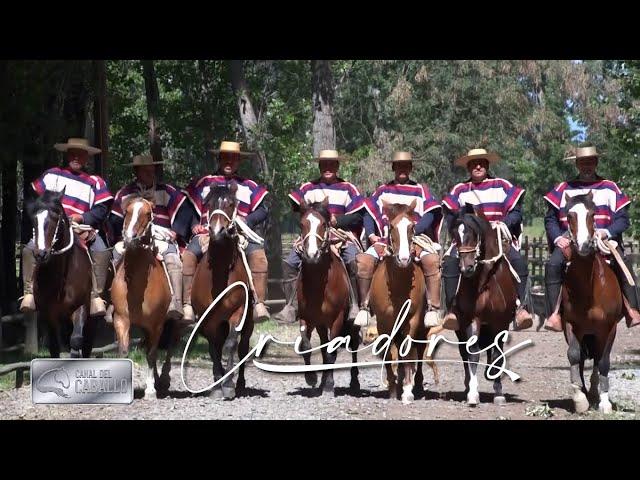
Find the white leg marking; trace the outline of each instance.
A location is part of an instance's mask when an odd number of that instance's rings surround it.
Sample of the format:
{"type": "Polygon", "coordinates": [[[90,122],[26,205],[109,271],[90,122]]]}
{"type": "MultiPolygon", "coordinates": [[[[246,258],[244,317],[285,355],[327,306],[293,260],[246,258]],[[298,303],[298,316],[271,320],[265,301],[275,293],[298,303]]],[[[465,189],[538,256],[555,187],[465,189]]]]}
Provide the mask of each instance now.
{"type": "Polygon", "coordinates": [[[45,243],[45,238],[44,229],[47,217],[48,217],[48,211],[44,210],[36,213],[37,223],[37,229],[38,233],[37,237],[37,245],[39,250],[46,250],[45,243]]]}

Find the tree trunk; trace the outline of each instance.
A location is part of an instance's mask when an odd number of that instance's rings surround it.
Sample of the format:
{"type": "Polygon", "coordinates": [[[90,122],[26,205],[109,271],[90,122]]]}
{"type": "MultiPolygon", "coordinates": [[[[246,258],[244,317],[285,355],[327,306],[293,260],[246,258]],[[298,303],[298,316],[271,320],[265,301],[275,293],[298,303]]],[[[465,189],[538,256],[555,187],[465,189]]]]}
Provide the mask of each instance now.
{"type": "Polygon", "coordinates": [[[312,94],[313,116],[313,151],[314,157],[317,157],[320,151],[327,149],[336,150],[336,140],[335,129],[333,123],[333,110],[334,88],[330,61],[324,60],[311,60],[312,76],[312,94]]]}
{"type": "MultiPolygon", "coordinates": [[[[142,60],[143,74],[145,84],[146,100],[149,123],[150,152],[155,162],[162,161],[162,156],[160,135],[159,114],[159,93],[153,60],[142,60]]],[[[156,170],[158,180],[162,178],[162,165],[158,165],[156,170]]]]}
{"type": "Polygon", "coordinates": [[[264,153],[261,151],[257,135],[258,122],[256,113],[251,101],[244,73],[243,60],[232,60],[230,65],[231,69],[231,79],[232,87],[237,99],[241,123],[248,148],[256,154],[252,157],[253,165],[258,174],[267,179],[269,174],[268,167],[264,153]]]}
{"type": "MultiPolygon", "coordinates": [[[[232,87],[237,99],[241,122],[248,149],[256,153],[253,157],[253,167],[264,180],[271,192],[273,192],[273,183],[269,176],[268,164],[264,153],[261,149],[256,133],[258,124],[258,119],[250,98],[248,86],[244,75],[243,60],[231,60],[230,65],[232,87]]],[[[265,249],[269,264],[269,275],[272,279],[281,277],[282,245],[279,214],[279,207],[277,199],[271,193],[265,200],[269,209],[269,215],[265,225],[265,249]]]]}
{"type": "Polygon", "coordinates": [[[104,60],[93,60],[94,74],[95,95],[94,102],[94,144],[103,151],[94,157],[94,172],[104,178],[108,163],[108,129],[109,123],[106,84],[106,69],[104,60]]]}
{"type": "Polygon", "coordinates": [[[2,187],[2,231],[1,235],[2,275],[4,277],[2,310],[6,312],[11,311],[15,311],[10,303],[18,297],[17,293],[15,253],[16,229],[16,213],[18,209],[17,202],[17,159],[13,152],[9,152],[3,155],[2,187]]]}

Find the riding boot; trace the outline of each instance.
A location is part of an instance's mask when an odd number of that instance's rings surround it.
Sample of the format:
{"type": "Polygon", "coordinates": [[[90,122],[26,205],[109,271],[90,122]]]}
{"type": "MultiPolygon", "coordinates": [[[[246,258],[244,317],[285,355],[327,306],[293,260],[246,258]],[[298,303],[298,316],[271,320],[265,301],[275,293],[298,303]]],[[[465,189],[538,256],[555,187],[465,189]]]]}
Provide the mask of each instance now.
{"type": "Polygon", "coordinates": [[[346,265],[349,278],[349,288],[350,304],[348,318],[348,322],[354,322],[359,312],[359,305],[360,305],[358,292],[359,292],[357,280],[357,267],[355,260],[346,265]]]}
{"type": "Polygon", "coordinates": [[[183,296],[183,312],[182,325],[187,326],[191,325],[195,323],[195,317],[191,302],[192,286],[196,269],[197,268],[198,260],[195,254],[189,250],[185,250],[182,255],[182,272],[183,276],[182,280],[183,284],[182,292],[183,296]]]}
{"type": "Polygon", "coordinates": [[[459,282],[460,275],[459,264],[459,258],[452,256],[444,256],[442,264],[442,279],[444,284],[445,296],[445,300],[447,312],[443,320],[442,327],[451,330],[457,330],[459,326],[458,318],[454,312],[454,304],[459,282]]]}
{"type": "Polygon", "coordinates": [[[368,325],[370,315],[368,303],[369,299],[369,293],[373,275],[376,264],[376,260],[373,256],[363,253],[356,255],[356,284],[358,289],[359,303],[359,310],[355,318],[354,323],[356,326],[365,327],[368,325]]]}
{"type": "Polygon", "coordinates": [[[182,268],[178,254],[174,253],[170,253],[165,255],[164,259],[170,281],[172,292],[171,302],[168,309],[167,316],[169,319],[178,320],[182,319],[184,314],[182,303],[182,291],[183,287],[182,268]]]}
{"type": "Polygon", "coordinates": [[[559,308],[556,310],[561,292],[562,286],[562,267],[560,267],[547,263],[545,270],[546,308],[547,318],[544,325],[544,328],[551,331],[560,332],[562,331],[562,323],[559,308]]]}
{"type": "Polygon", "coordinates": [[[522,257],[518,254],[513,256],[509,259],[520,279],[520,283],[517,284],[517,294],[518,292],[519,305],[516,310],[515,318],[514,331],[523,330],[529,328],[533,325],[533,320],[532,316],[528,311],[526,300],[526,294],[528,275],[528,266],[522,257]]]}
{"type": "Polygon", "coordinates": [[[33,277],[35,266],[35,258],[32,250],[25,246],[22,252],[22,265],[24,289],[24,295],[20,307],[20,311],[25,313],[36,311],[36,307],[33,292],[33,277]]]}
{"type": "Polygon", "coordinates": [[[108,249],[104,251],[90,251],[93,263],[93,276],[92,274],[93,286],[91,295],[90,316],[105,316],[106,312],[106,303],[101,297],[105,288],[111,257],[111,253],[108,249]]]}
{"type": "Polygon", "coordinates": [[[425,279],[427,307],[423,321],[426,327],[435,327],[440,325],[441,321],[439,313],[440,307],[440,285],[441,281],[440,260],[438,254],[428,254],[420,256],[420,265],[425,279]]]}
{"type": "Polygon", "coordinates": [[[638,310],[639,305],[637,287],[628,283],[625,277],[619,280],[622,288],[623,295],[625,300],[623,313],[624,313],[627,326],[629,328],[640,325],[640,313],[638,310]]]}
{"type": "Polygon", "coordinates": [[[282,286],[285,296],[285,305],[283,309],[272,317],[278,324],[289,324],[297,322],[297,312],[298,308],[296,284],[298,277],[298,270],[283,260],[282,266],[283,270],[283,279],[282,286]]]}
{"type": "Polygon", "coordinates": [[[265,304],[268,282],[267,283],[268,269],[268,264],[264,249],[260,249],[252,252],[248,255],[248,263],[250,268],[256,296],[254,308],[254,321],[261,322],[268,320],[270,316],[265,304]]]}

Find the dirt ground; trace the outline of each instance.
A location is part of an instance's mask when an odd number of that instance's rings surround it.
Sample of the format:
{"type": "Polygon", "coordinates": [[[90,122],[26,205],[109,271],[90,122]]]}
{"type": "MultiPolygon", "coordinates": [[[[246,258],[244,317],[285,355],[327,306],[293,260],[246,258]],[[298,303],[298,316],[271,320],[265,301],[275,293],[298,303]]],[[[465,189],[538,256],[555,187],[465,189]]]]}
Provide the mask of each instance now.
{"type": "MultiPolygon", "coordinates": [[[[635,419],[640,418],[640,328],[629,330],[621,321],[612,354],[612,370],[610,374],[610,396],[615,413],[605,416],[597,412],[597,406],[582,416],[574,413],[570,395],[569,372],[565,342],[562,334],[531,330],[511,333],[509,347],[528,339],[534,343],[508,357],[507,367],[521,376],[521,380],[514,383],[504,376],[503,387],[508,403],[503,406],[494,405],[492,383],[480,377],[479,383],[481,404],[476,407],[467,406],[463,382],[464,378],[457,347],[445,344],[437,352],[436,359],[451,361],[439,363],[440,383],[436,386],[430,369],[425,366],[425,393],[409,405],[387,397],[386,389],[381,385],[381,366],[360,368],[360,392],[349,391],[350,370],[338,370],[335,374],[335,394],[318,395],[317,389],[308,386],[302,373],[291,374],[271,373],[260,370],[249,362],[246,372],[247,395],[233,400],[219,400],[204,394],[190,395],[180,381],[180,353],[174,359],[169,394],[162,399],[143,399],[139,390],[132,405],[95,406],[33,405],[31,401],[31,387],[27,383],[23,388],[0,391],[0,419],[317,419],[443,419],[635,419]]],[[[191,388],[202,387],[212,382],[211,364],[205,357],[190,361],[187,373],[191,388]]],[[[302,365],[304,360],[293,352],[293,346],[273,345],[260,357],[263,362],[302,365]]],[[[296,328],[281,326],[270,332],[276,339],[293,341],[298,333],[296,328]]],[[[341,350],[337,362],[351,362],[351,355],[341,350]]],[[[360,361],[376,361],[369,350],[360,356],[360,361]]],[[[312,363],[321,363],[320,355],[312,356],[312,363]]],[[[446,332],[445,336],[454,341],[454,332],[446,332]]]]}

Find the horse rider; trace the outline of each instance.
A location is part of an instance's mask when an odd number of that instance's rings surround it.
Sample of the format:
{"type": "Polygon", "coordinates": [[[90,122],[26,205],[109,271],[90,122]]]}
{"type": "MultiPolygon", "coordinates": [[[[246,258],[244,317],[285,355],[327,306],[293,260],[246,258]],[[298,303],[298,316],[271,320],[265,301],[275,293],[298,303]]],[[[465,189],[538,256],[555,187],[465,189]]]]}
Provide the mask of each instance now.
{"type": "Polygon", "coordinates": [[[426,235],[428,244],[426,248],[416,245],[417,255],[426,283],[427,310],[424,319],[425,326],[431,327],[439,325],[440,293],[440,258],[438,254],[440,247],[437,243],[442,217],[441,204],[431,193],[427,185],[418,183],[410,178],[414,161],[410,152],[399,151],[386,163],[391,163],[394,179],[379,186],[371,196],[365,200],[365,212],[363,220],[365,233],[370,245],[366,252],[357,256],[358,278],[361,289],[359,295],[362,302],[360,306],[360,314],[355,323],[365,327],[369,316],[366,301],[376,264],[386,253],[389,222],[383,211],[383,202],[410,205],[413,201],[417,200],[413,215],[415,223],[415,236],[426,235]]]}
{"type": "MultiPolygon", "coordinates": [[[[267,189],[254,181],[237,175],[237,171],[241,160],[251,154],[240,150],[240,144],[236,142],[222,141],[219,149],[210,150],[218,156],[219,166],[215,175],[206,175],[194,181],[187,187],[186,192],[188,198],[195,208],[196,213],[190,225],[193,236],[183,255],[183,287],[184,321],[194,322],[194,313],[191,304],[191,294],[193,279],[197,265],[203,254],[202,246],[208,243],[208,208],[204,201],[212,187],[227,186],[232,179],[237,185],[236,197],[238,201],[237,213],[252,230],[261,229],[268,217],[268,210],[264,200],[268,193],[267,189]]],[[[254,316],[259,322],[269,319],[269,313],[265,305],[267,282],[268,262],[262,245],[249,237],[246,253],[251,275],[255,290],[256,302],[254,309],[254,316]]]]}
{"type": "MultiPolygon", "coordinates": [[[[151,155],[138,155],[133,157],[133,161],[125,166],[132,166],[134,170],[135,180],[123,187],[116,193],[109,218],[110,226],[116,240],[119,240],[114,249],[114,262],[117,263],[124,253],[124,242],[121,241],[123,224],[126,213],[123,209],[123,205],[130,196],[141,196],[153,201],[153,224],[162,228],[153,234],[154,239],[162,240],[155,245],[162,245],[166,247],[160,254],[165,263],[173,293],[167,316],[171,319],[179,320],[183,317],[182,296],[182,267],[178,242],[183,242],[190,237],[190,224],[193,213],[190,203],[185,201],[187,197],[181,190],[167,183],[157,183],[156,178],[156,165],[165,163],[161,161],[154,161],[151,155]]],[[[108,316],[113,307],[109,306],[108,316]]]]}
{"type": "MultiPolygon", "coordinates": [[[[569,160],[575,159],[575,164],[579,173],[577,178],[560,183],[543,197],[550,203],[545,219],[545,228],[552,253],[546,264],[545,277],[547,317],[544,327],[552,331],[562,331],[561,317],[557,307],[562,285],[564,272],[567,261],[565,255],[569,255],[571,242],[569,235],[565,195],[572,196],[593,192],[593,199],[596,209],[594,220],[596,230],[594,234],[604,240],[611,239],[617,242],[617,249],[635,283],[636,279],[632,267],[624,256],[622,235],[630,226],[628,211],[631,201],[614,182],[603,178],[596,173],[599,155],[594,146],[575,149],[575,155],[567,158],[569,160]]],[[[611,265],[619,281],[623,294],[626,299],[624,312],[628,328],[640,325],[640,317],[638,297],[636,287],[628,282],[626,276],[618,263],[614,261],[611,265]]]]}
{"type": "MultiPolygon", "coordinates": [[[[61,201],[65,213],[73,223],[74,229],[89,247],[89,254],[92,261],[92,287],[90,309],[90,315],[104,316],[106,312],[105,303],[101,296],[105,287],[111,253],[101,235],[113,198],[104,179],[97,175],[90,175],[84,171],[89,157],[102,152],[100,149],[90,146],[88,140],[83,138],[69,138],[67,142],[54,144],[56,151],[65,152],[66,163],[65,167],[55,167],[47,170],[30,184],[37,195],[41,195],[47,190],[61,192],[64,188],[64,194],[61,201]]],[[[25,294],[20,307],[21,312],[35,311],[35,303],[33,293],[33,275],[35,264],[33,252],[35,246],[33,237],[24,248],[30,252],[22,255],[25,294]]]]}
{"type": "MultiPolygon", "coordinates": [[[[484,149],[471,149],[467,154],[454,161],[455,166],[466,167],[470,177],[465,182],[459,183],[443,198],[442,204],[447,225],[451,225],[458,213],[467,205],[471,205],[476,210],[481,212],[490,222],[501,222],[505,224],[512,236],[512,241],[506,254],[506,258],[514,268],[520,280],[517,286],[519,304],[516,311],[514,330],[528,329],[532,324],[532,317],[526,307],[526,288],[529,268],[519,252],[518,238],[522,231],[522,211],[521,202],[526,190],[512,184],[507,180],[489,175],[489,166],[496,163],[501,159],[497,154],[488,152],[484,149]]],[[[444,282],[447,312],[442,325],[447,329],[455,330],[459,327],[457,317],[452,310],[459,282],[460,270],[456,244],[456,240],[452,238],[452,245],[443,258],[443,268],[442,275],[444,282]]]]}
{"type": "MultiPolygon", "coordinates": [[[[321,150],[314,160],[318,162],[320,177],[312,181],[305,183],[288,195],[294,212],[298,212],[302,202],[311,203],[321,202],[327,197],[331,226],[348,232],[357,239],[362,231],[362,212],[364,205],[364,199],[353,184],[337,176],[340,164],[345,159],[334,150],[321,150]]],[[[294,246],[283,263],[283,288],[286,299],[285,308],[273,317],[278,323],[294,323],[297,319],[297,306],[296,283],[302,261],[300,251],[294,246]]],[[[340,253],[342,259],[347,269],[350,286],[350,307],[348,320],[353,322],[358,314],[358,293],[356,257],[359,251],[353,239],[345,241],[340,253]]]]}

